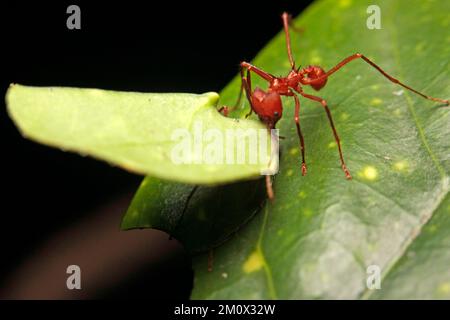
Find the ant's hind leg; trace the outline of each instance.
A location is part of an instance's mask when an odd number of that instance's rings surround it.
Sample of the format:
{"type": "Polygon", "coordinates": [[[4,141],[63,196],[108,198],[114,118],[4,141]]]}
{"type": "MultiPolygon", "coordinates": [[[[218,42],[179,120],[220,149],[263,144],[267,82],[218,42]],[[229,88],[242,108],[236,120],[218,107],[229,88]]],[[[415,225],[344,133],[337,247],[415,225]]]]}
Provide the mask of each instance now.
{"type": "Polygon", "coordinates": [[[296,94],[293,95],[295,102],[295,108],[294,119],[296,124],[297,132],[300,142],[300,147],[302,158],[302,176],[306,175],[307,171],[305,159],[305,148],[304,139],[301,130],[299,118],[300,104],[300,102],[296,94]]]}
{"type": "Polygon", "coordinates": [[[323,99],[319,97],[311,95],[301,92],[301,95],[311,100],[321,103],[325,110],[328,118],[338,147],[340,159],[341,161],[341,166],[345,174],[347,179],[351,179],[352,178],[349,171],[346,166],[343,156],[339,137],[335,128],[331,114],[331,113],[327,105],[327,102],[323,99]]]}
{"type": "Polygon", "coordinates": [[[363,59],[367,63],[374,68],[379,72],[386,78],[393,83],[397,84],[414,93],[426,99],[449,105],[449,100],[442,99],[433,97],[420,92],[409,86],[401,82],[397,79],[393,77],[386,72],[379,66],[373,62],[368,58],[362,54],[356,53],[346,58],[340,62],[335,66],[328,71],[323,75],[319,77],[314,79],[304,80],[304,85],[312,85],[317,84],[326,79],[334,73],[350,62],[356,59],[363,59]]]}

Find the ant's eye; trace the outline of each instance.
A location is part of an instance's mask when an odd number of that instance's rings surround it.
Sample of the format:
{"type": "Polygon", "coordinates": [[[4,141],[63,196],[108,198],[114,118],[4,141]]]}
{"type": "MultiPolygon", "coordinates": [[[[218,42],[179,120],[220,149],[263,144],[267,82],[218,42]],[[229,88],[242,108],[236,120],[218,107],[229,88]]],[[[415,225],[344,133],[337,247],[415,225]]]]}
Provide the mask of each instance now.
{"type": "Polygon", "coordinates": [[[279,115],[279,114],[276,110],[274,113],[275,118],[276,117],[280,116],[279,115]]]}

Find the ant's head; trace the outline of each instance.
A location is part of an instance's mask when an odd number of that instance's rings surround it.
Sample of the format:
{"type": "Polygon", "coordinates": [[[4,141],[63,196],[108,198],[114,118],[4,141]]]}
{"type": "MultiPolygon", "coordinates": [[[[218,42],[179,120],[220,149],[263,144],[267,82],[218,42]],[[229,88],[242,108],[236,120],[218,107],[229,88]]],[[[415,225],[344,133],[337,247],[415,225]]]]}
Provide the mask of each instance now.
{"type": "Polygon", "coordinates": [[[283,110],[282,105],[281,99],[279,94],[275,92],[266,92],[259,88],[255,88],[252,97],[252,103],[253,109],[257,114],[262,122],[266,124],[270,128],[275,128],[276,123],[281,119],[283,110]]]}
{"type": "Polygon", "coordinates": [[[316,82],[310,82],[313,80],[321,77],[325,75],[326,73],[321,67],[317,66],[308,66],[300,71],[300,74],[303,78],[301,82],[306,85],[311,85],[312,88],[318,91],[319,90],[325,86],[327,82],[327,76],[322,79],[316,82]]]}

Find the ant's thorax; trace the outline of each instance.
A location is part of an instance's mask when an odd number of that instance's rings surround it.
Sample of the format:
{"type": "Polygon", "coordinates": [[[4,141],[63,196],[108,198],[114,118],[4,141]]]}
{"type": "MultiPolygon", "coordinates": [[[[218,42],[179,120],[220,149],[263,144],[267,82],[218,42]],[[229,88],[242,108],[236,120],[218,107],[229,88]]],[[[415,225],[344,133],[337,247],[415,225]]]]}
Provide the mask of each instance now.
{"type": "Polygon", "coordinates": [[[275,77],[269,82],[269,86],[268,91],[271,92],[277,92],[279,95],[290,96],[294,95],[292,90],[298,91],[300,89],[301,91],[300,78],[303,76],[295,70],[293,70],[285,77],[275,77]]]}

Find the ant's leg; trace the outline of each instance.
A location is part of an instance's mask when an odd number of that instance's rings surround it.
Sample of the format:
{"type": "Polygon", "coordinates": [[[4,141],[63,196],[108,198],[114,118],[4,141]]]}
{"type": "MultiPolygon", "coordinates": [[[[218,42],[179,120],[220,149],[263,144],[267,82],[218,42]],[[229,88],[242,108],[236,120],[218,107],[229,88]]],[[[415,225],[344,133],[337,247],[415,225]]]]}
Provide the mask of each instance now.
{"type": "MultiPolygon", "coordinates": [[[[252,114],[253,108],[251,97],[252,97],[251,84],[251,76],[250,71],[253,71],[258,74],[255,70],[259,70],[260,71],[264,74],[270,77],[272,77],[271,75],[267,74],[259,69],[245,62],[244,61],[241,65],[240,71],[241,77],[241,91],[240,96],[242,93],[242,91],[245,91],[247,99],[249,102],[251,108],[250,109],[249,113],[245,116],[246,118],[252,114]],[[244,68],[247,69],[247,74],[245,77],[244,74],[244,68]]],[[[218,110],[220,111],[224,110],[224,114],[229,112],[230,108],[226,107],[223,107],[218,110]]],[[[238,102],[241,98],[239,97],[238,102]]]]}
{"type": "Polygon", "coordinates": [[[251,70],[247,69],[247,74],[245,77],[244,74],[243,67],[241,67],[241,78],[242,86],[246,94],[247,100],[248,100],[250,105],[250,109],[249,113],[245,115],[245,119],[246,118],[252,114],[253,109],[252,100],[251,81],[251,76],[250,71],[251,70]]]}
{"type": "Polygon", "coordinates": [[[305,160],[305,148],[304,139],[301,130],[299,118],[300,104],[300,102],[296,94],[293,95],[295,102],[295,109],[294,118],[296,125],[297,129],[297,133],[299,137],[300,142],[300,146],[302,158],[302,176],[306,175],[307,170],[305,160]]]}
{"type": "Polygon", "coordinates": [[[245,116],[245,118],[247,118],[252,114],[253,108],[251,100],[252,91],[251,84],[251,77],[250,70],[247,69],[247,73],[245,81],[242,83],[246,82],[246,85],[245,89],[247,96],[247,98],[249,102],[251,107],[249,111],[245,116]]]}
{"type": "Polygon", "coordinates": [[[435,98],[422,93],[412,88],[401,82],[397,79],[393,77],[388,74],[380,67],[365,56],[359,53],[350,56],[346,58],[339,63],[334,67],[332,68],[322,76],[313,80],[304,82],[306,84],[310,84],[317,83],[331,75],[348,63],[356,59],[360,58],[362,59],[381,73],[385,77],[392,82],[401,86],[421,96],[426,99],[442,103],[449,105],[449,100],[439,99],[441,98],[435,98]]]}
{"type": "Polygon", "coordinates": [[[290,17],[288,13],[284,12],[282,15],[282,16],[284,31],[286,39],[286,44],[289,61],[292,69],[293,71],[295,68],[295,62],[293,58],[291,47],[291,43],[289,31],[289,25],[290,17]]]}
{"type": "Polygon", "coordinates": [[[217,110],[225,116],[228,117],[228,114],[236,109],[237,109],[240,104],[242,97],[244,89],[244,79],[243,81],[244,76],[243,67],[240,67],[240,72],[241,82],[240,89],[237,101],[233,107],[223,106],[217,110]]]}
{"type": "Polygon", "coordinates": [[[226,117],[228,117],[229,112],[232,111],[230,107],[226,106],[223,106],[219,108],[218,111],[224,115],[226,117]]]}
{"type": "Polygon", "coordinates": [[[351,179],[351,177],[350,173],[345,164],[343,156],[339,137],[335,128],[332,118],[331,113],[327,105],[327,102],[321,98],[316,96],[311,95],[301,92],[300,94],[306,98],[316,101],[322,104],[327,114],[330,124],[332,128],[335,139],[338,146],[339,154],[341,162],[341,166],[345,174],[347,179],[351,179]]]}
{"type": "Polygon", "coordinates": [[[272,201],[274,198],[274,194],[273,190],[272,185],[271,175],[266,175],[265,178],[266,186],[266,190],[268,198],[268,199],[272,201]]]}
{"type": "Polygon", "coordinates": [[[274,76],[266,72],[247,62],[243,61],[240,65],[241,65],[241,77],[243,86],[247,96],[247,98],[250,104],[251,108],[250,112],[246,115],[246,117],[250,116],[253,110],[253,107],[251,98],[252,94],[251,87],[251,73],[249,72],[253,72],[261,77],[265,80],[269,82],[273,81],[275,78],[274,76]],[[248,69],[247,70],[247,76],[245,77],[243,76],[243,72],[242,68],[248,69]]]}
{"type": "Polygon", "coordinates": [[[251,64],[247,62],[243,61],[240,65],[241,67],[253,72],[258,75],[265,80],[269,82],[273,81],[275,78],[274,76],[266,72],[251,64]]]}

